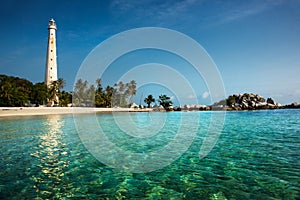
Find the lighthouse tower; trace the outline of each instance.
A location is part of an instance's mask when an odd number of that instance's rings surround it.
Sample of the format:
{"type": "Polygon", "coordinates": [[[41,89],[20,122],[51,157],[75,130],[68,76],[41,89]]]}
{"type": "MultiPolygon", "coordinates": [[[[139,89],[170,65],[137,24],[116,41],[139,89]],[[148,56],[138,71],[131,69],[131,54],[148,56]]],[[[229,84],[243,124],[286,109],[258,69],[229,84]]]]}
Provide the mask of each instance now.
{"type": "MultiPolygon", "coordinates": [[[[46,83],[48,89],[51,88],[53,81],[57,81],[58,80],[57,75],[57,63],[56,44],[56,25],[54,19],[49,20],[48,31],[48,43],[46,59],[46,63],[45,80],[45,85],[46,83]]],[[[57,105],[59,101],[57,94],[57,88],[52,88],[53,92],[51,95],[52,95],[48,100],[48,104],[49,106],[53,106],[56,102],[57,105]]]]}
{"type": "Polygon", "coordinates": [[[56,25],[54,19],[52,19],[49,21],[48,30],[48,43],[46,59],[46,66],[45,79],[45,83],[49,89],[53,81],[57,81],[57,63],[56,44],[56,25]]]}

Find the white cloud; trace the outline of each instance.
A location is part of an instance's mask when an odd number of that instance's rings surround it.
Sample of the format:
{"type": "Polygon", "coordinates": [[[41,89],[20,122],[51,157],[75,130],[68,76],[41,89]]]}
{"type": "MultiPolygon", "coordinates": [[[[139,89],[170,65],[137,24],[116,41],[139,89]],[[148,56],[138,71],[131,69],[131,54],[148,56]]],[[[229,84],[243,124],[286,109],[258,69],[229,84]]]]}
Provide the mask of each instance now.
{"type": "Polygon", "coordinates": [[[115,16],[122,17],[130,15],[131,17],[128,23],[130,24],[134,22],[136,27],[137,22],[138,23],[144,24],[146,18],[148,27],[149,24],[157,26],[175,26],[180,24],[180,30],[184,25],[188,28],[197,26],[198,23],[203,23],[201,27],[206,26],[213,26],[221,24],[229,23],[233,21],[241,20],[247,17],[261,13],[273,7],[283,4],[285,0],[255,0],[235,2],[229,1],[219,1],[195,0],[169,1],[151,0],[128,1],[127,0],[112,0],[110,4],[110,10],[115,16]]]}
{"type": "Polygon", "coordinates": [[[300,95],[300,89],[296,89],[294,92],[295,95],[300,95]]]}
{"type": "Polygon", "coordinates": [[[238,20],[254,15],[261,13],[275,6],[281,5],[285,1],[281,0],[276,0],[272,1],[266,0],[260,1],[262,0],[254,0],[246,3],[243,3],[243,2],[232,7],[227,7],[231,5],[232,4],[229,4],[223,3],[224,8],[229,8],[227,9],[226,9],[217,16],[216,17],[220,24],[221,23],[225,23],[238,20]]]}
{"type": "Polygon", "coordinates": [[[186,97],[189,99],[194,99],[195,97],[195,96],[191,94],[186,97]]]}
{"type": "Polygon", "coordinates": [[[209,92],[205,91],[202,95],[202,98],[205,99],[210,96],[209,92]]]}

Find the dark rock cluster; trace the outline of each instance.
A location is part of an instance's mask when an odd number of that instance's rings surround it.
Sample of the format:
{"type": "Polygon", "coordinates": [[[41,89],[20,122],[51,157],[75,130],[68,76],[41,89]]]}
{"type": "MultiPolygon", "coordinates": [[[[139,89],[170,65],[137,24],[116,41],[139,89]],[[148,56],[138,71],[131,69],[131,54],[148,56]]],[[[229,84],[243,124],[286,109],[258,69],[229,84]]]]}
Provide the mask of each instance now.
{"type": "MultiPolygon", "coordinates": [[[[222,101],[217,102],[210,106],[202,105],[187,105],[176,107],[170,107],[165,111],[199,111],[222,110],[226,110],[230,111],[235,110],[252,110],[275,109],[293,109],[300,108],[300,104],[296,103],[296,102],[291,104],[282,106],[281,104],[276,102],[273,98],[265,98],[262,96],[258,94],[249,93],[246,93],[242,94],[235,94],[231,95],[226,99],[220,100],[222,101]]],[[[164,110],[166,109],[162,108],[160,108],[164,110]]],[[[157,110],[160,111],[162,110],[157,110]]]]}
{"type": "Polygon", "coordinates": [[[292,109],[297,109],[298,108],[299,109],[300,108],[300,104],[299,104],[296,102],[293,103],[288,105],[283,106],[283,108],[292,109]]]}
{"type": "Polygon", "coordinates": [[[273,98],[268,98],[266,99],[260,95],[256,94],[248,93],[244,93],[246,94],[238,94],[230,95],[226,100],[226,105],[227,110],[248,110],[267,109],[277,109],[282,107],[282,105],[276,102],[275,101],[273,98]]]}

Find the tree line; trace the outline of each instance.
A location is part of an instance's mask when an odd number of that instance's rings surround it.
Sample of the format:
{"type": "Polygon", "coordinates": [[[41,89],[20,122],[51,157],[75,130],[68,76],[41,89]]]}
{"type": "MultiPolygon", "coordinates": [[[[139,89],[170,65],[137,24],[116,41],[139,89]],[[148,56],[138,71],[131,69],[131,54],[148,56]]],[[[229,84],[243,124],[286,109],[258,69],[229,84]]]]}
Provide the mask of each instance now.
{"type": "MultiPolygon", "coordinates": [[[[12,76],[0,75],[0,106],[14,106],[18,107],[25,106],[32,106],[47,105],[49,100],[57,96],[59,100],[56,106],[67,106],[71,104],[74,106],[101,107],[128,107],[133,103],[132,100],[136,93],[137,82],[133,80],[127,83],[120,81],[112,86],[108,85],[103,87],[101,79],[96,79],[95,84],[89,84],[87,80],[78,79],[75,84],[73,91],[69,92],[62,90],[65,85],[65,81],[61,78],[56,81],[53,81],[49,88],[48,88],[44,82],[33,83],[26,79],[12,76]]],[[[172,102],[168,96],[164,95],[160,95],[158,100],[159,104],[165,108],[171,107],[172,102]]],[[[151,103],[156,102],[152,95],[148,95],[144,100],[144,101],[150,109],[151,103]]]]}
{"type": "MultiPolygon", "coordinates": [[[[172,106],[173,102],[172,103],[171,98],[166,95],[163,95],[163,94],[159,96],[158,102],[160,106],[164,106],[162,107],[167,110],[172,106]]],[[[152,94],[148,95],[144,100],[144,101],[147,105],[148,108],[150,108],[152,103],[156,103],[154,102],[156,101],[152,94]]]]}
{"type": "Polygon", "coordinates": [[[115,83],[113,87],[108,85],[104,89],[100,78],[96,80],[96,86],[93,84],[89,85],[88,81],[83,81],[82,79],[78,79],[74,87],[74,91],[72,92],[73,98],[73,105],[75,106],[108,107],[128,107],[132,103],[132,99],[136,92],[136,81],[133,80],[127,83],[123,83],[122,81],[115,83]]]}
{"type": "Polygon", "coordinates": [[[108,107],[116,106],[121,107],[127,107],[132,101],[133,96],[136,94],[136,82],[133,80],[128,83],[124,83],[121,81],[111,86],[107,85],[104,89],[100,78],[96,80],[96,86],[80,79],[75,83],[74,90],[70,92],[64,91],[63,90],[65,82],[62,78],[52,82],[48,89],[44,82],[39,82],[34,84],[30,81],[26,79],[12,76],[0,75],[0,106],[17,107],[47,105],[49,100],[53,99],[57,96],[59,100],[56,106],[66,106],[72,103],[73,106],[85,106],[108,107]]]}
{"type": "Polygon", "coordinates": [[[72,98],[71,93],[64,91],[60,91],[64,86],[65,82],[63,79],[59,79],[53,82],[49,89],[44,82],[39,82],[34,84],[28,80],[22,78],[11,76],[4,75],[0,75],[0,106],[32,106],[45,105],[48,103],[48,99],[51,99],[56,94],[60,100],[59,103],[60,106],[65,106],[72,102],[72,98]]]}
{"type": "MultiPolygon", "coordinates": [[[[88,82],[81,79],[78,79],[75,85],[73,93],[72,92],[73,98],[73,105],[76,106],[114,107],[129,107],[133,104],[132,100],[136,93],[136,81],[132,80],[127,83],[123,83],[122,81],[115,83],[113,87],[109,86],[109,85],[104,88],[103,89],[101,79],[96,79],[96,88],[93,84],[89,86],[88,82]]],[[[160,105],[167,109],[173,104],[170,97],[166,95],[160,95],[158,101],[159,105],[160,105]]],[[[151,107],[151,103],[156,103],[154,98],[151,94],[143,100],[149,109],[151,107]]]]}

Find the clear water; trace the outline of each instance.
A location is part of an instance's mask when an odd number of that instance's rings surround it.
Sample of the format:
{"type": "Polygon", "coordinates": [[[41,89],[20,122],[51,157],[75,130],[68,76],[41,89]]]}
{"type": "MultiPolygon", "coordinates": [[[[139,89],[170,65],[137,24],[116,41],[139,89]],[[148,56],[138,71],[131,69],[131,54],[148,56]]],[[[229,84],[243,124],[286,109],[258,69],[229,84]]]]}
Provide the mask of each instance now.
{"type": "MultiPolygon", "coordinates": [[[[132,173],[122,172],[106,166],[93,157],[83,145],[75,128],[72,115],[62,115],[10,118],[0,118],[0,199],[138,199],[142,198],[155,199],[300,199],[300,110],[271,110],[267,111],[241,112],[227,112],[224,130],[212,151],[204,159],[199,159],[199,149],[207,130],[211,112],[196,112],[184,113],[192,117],[200,115],[201,122],[197,134],[188,150],[177,160],[164,168],[148,173],[132,173]]],[[[174,133],[178,127],[175,123],[182,113],[172,112],[166,114],[169,127],[162,130],[162,137],[158,137],[154,140],[145,139],[139,147],[140,141],[120,132],[115,123],[111,114],[98,114],[97,118],[99,122],[106,130],[111,132],[109,138],[117,144],[132,151],[146,151],[166,145],[168,139],[174,137],[174,133]]],[[[139,123],[145,123],[147,113],[132,113],[132,118],[141,119],[139,123]]],[[[190,127],[195,123],[190,119],[190,127]]],[[[86,119],[91,116],[85,114],[86,119]]]]}

